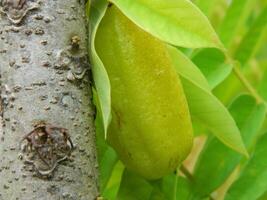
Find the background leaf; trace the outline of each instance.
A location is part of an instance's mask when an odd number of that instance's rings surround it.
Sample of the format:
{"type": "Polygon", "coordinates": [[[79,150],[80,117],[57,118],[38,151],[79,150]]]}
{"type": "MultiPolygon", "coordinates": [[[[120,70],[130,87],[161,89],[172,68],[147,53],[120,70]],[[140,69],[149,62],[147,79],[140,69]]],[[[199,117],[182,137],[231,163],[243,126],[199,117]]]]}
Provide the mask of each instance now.
{"type": "MultiPolygon", "coordinates": [[[[249,9],[254,12],[249,13],[249,18],[242,21],[246,22],[242,29],[245,34],[237,34],[234,39],[233,44],[231,49],[230,47],[231,54],[233,55],[234,59],[238,59],[242,68],[242,72],[249,81],[254,87],[258,87],[257,85],[264,74],[264,65],[261,64],[266,56],[266,40],[264,40],[264,36],[266,39],[266,7],[263,7],[260,9],[255,8],[259,1],[251,1],[249,4],[255,5],[249,9]]],[[[234,73],[231,73],[226,80],[222,82],[219,86],[215,88],[214,93],[223,103],[228,104],[234,98],[241,93],[245,91],[244,86],[240,82],[234,73]],[[224,89],[227,88],[227,90],[224,89]]],[[[264,88],[265,84],[263,83],[262,87],[264,88]]]]}
{"type": "Polygon", "coordinates": [[[204,49],[199,52],[194,56],[193,56],[192,60],[195,64],[201,71],[204,75],[208,81],[211,88],[212,89],[214,88],[220,83],[230,74],[232,69],[232,65],[229,63],[227,63],[224,53],[220,51],[217,49],[204,49]]]}
{"type": "Polygon", "coordinates": [[[258,136],[258,132],[263,124],[264,121],[266,116],[266,105],[263,103],[257,103],[255,99],[252,96],[248,95],[241,95],[230,105],[229,110],[231,114],[235,120],[239,128],[240,128],[244,143],[247,148],[250,149],[254,143],[255,143],[258,136]]]}
{"type": "Polygon", "coordinates": [[[125,168],[123,175],[122,181],[117,199],[120,200],[176,200],[174,199],[181,200],[186,200],[191,198],[192,193],[191,186],[192,184],[186,178],[179,176],[178,178],[174,173],[166,176],[161,179],[156,180],[152,181],[148,181],[129,171],[125,168]]]}
{"type": "MultiPolygon", "coordinates": [[[[222,144],[215,138],[210,138],[206,144],[201,154],[194,171],[194,192],[203,197],[211,193],[225,181],[233,171],[240,161],[241,160],[241,156],[235,152],[228,148],[222,144]],[[207,173],[209,178],[207,180],[207,173]]],[[[258,135],[258,133],[264,121],[266,112],[266,108],[264,104],[257,104],[254,98],[248,95],[241,95],[232,103],[229,109],[230,113],[234,118],[240,130],[245,144],[247,148],[251,148],[255,141],[258,135]]]]}
{"type": "Polygon", "coordinates": [[[162,40],[168,43],[178,46],[192,48],[208,47],[223,48],[223,47],[216,34],[205,15],[203,15],[199,9],[193,4],[188,0],[181,0],[177,1],[169,0],[133,0],[111,0],[124,14],[143,29],[162,40]]]}
{"type": "Polygon", "coordinates": [[[235,58],[240,61],[241,65],[244,65],[251,57],[256,50],[258,44],[261,39],[262,34],[264,31],[267,25],[267,7],[265,7],[262,11],[261,13],[255,21],[254,23],[242,40],[237,50],[236,51],[234,58],[235,58]]]}
{"type": "Polygon", "coordinates": [[[194,2],[201,11],[208,17],[210,17],[212,11],[216,4],[217,4],[221,1],[219,0],[197,0],[194,2]]]}
{"type": "Polygon", "coordinates": [[[215,29],[219,26],[224,16],[225,12],[226,8],[227,9],[229,2],[228,2],[224,0],[195,0],[194,2],[200,9],[209,19],[209,20],[215,29]]]}
{"type": "Polygon", "coordinates": [[[193,68],[197,68],[192,62],[183,55],[176,49],[170,47],[169,50],[172,59],[178,74],[180,74],[182,82],[187,99],[191,115],[194,118],[196,118],[211,130],[214,135],[225,144],[230,147],[239,152],[245,155],[247,154],[241,138],[240,133],[233,119],[226,108],[224,106],[207,88],[204,80],[203,82],[203,76],[199,70],[190,70],[193,68]],[[189,63],[185,66],[181,67],[178,62],[189,63]]]}
{"type": "Polygon", "coordinates": [[[222,22],[222,23],[219,28],[219,35],[221,39],[225,46],[229,47],[229,46],[237,32],[241,27],[241,26],[246,18],[248,11],[248,9],[251,5],[251,0],[232,0],[230,5],[222,22]]]}
{"type": "Polygon", "coordinates": [[[260,138],[256,146],[255,152],[238,179],[237,180],[231,187],[226,196],[226,200],[237,200],[235,199],[244,200],[249,200],[256,199],[260,197],[267,191],[267,169],[267,134],[264,135],[264,136],[260,138]]]}

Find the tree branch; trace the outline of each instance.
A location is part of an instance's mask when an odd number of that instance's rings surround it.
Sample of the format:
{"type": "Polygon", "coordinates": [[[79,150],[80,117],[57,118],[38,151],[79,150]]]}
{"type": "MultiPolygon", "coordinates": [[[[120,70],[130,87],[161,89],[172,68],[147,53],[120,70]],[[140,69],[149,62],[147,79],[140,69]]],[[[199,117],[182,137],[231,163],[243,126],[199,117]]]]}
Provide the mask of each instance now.
{"type": "MultiPolygon", "coordinates": [[[[90,90],[89,69],[87,57],[87,37],[84,0],[61,0],[51,1],[44,0],[20,1],[18,8],[15,0],[2,1],[0,8],[0,72],[1,76],[0,129],[0,199],[11,200],[15,199],[26,200],[66,199],[95,200],[98,194],[97,177],[98,178],[95,141],[94,116],[94,108],[91,102],[92,95],[90,90]],[[27,155],[21,153],[19,144],[24,135],[33,130],[33,125],[40,121],[44,121],[58,127],[67,129],[70,136],[76,147],[72,152],[69,158],[59,163],[53,173],[48,177],[41,176],[32,164],[26,160],[27,155]]],[[[38,164],[35,156],[34,161],[38,164]]]]}

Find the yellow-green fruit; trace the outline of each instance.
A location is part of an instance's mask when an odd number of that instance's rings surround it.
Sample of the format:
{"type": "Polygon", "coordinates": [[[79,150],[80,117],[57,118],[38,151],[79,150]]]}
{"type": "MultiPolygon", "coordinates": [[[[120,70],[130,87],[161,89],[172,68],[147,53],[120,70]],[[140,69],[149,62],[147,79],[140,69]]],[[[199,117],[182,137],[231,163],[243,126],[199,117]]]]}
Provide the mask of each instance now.
{"type": "Polygon", "coordinates": [[[96,36],[96,50],[104,65],[110,78],[111,88],[112,122],[108,130],[108,141],[117,152],[120,158],[129,169],[148,179],[157,179],[175,170],[182,161],[189,154],[192,144],[192,127],[188,107],[181,83],[177,74],[173,66],[165,44],[140,28],[122,14],[120,10],[113,5],[107,11],[99,26],[96,36]]]}

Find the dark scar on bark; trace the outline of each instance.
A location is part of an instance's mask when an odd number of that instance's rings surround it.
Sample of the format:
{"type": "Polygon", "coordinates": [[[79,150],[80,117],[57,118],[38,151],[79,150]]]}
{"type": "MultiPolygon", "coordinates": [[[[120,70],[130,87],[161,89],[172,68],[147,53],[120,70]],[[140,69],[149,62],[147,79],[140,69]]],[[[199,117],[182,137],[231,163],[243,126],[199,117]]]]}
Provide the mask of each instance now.
{"type": "Polygon", "coordinates": [[[23,153],[27,156],[31,155],[31,159],[26,158],[24,163],[33,165],[38,175],[45,176],[51,176],[59,163],[67,159],[70,155],[74,147],[73,143],[68,132],[65,128],[55,126],[45,122],[38,122],[34,127],[32,131],[25,135],[20,142],[20,147],[23,153]],[[37,161],[41,162],[43,166],[46,166],[46,169],[41,169],[36,163],[37,161]],[[23,145],[23,143],[27,143],[23,145]]]}

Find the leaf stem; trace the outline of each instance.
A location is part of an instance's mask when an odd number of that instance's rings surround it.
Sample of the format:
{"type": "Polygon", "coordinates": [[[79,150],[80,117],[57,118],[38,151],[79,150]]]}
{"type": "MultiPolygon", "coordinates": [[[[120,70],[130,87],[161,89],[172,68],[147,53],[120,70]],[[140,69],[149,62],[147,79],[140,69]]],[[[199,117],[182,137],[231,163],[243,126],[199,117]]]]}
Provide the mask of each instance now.
{"type": "Polygon", "coordinates": [[[180,169],[183,174],[191,181],[193,182],[194,180],[193,176],[184,165],[181,165],[180,169]]]}
{"type": "Polygon", "coordinates": [[[262,98],[252,86],[248,81],[244,75],[242,73],[238,66],[239,65],[234,64],[233,71],[234,72],[236,76],[252,96],[256,99],[257,103],[262,103],[265,101],[262,98]]]}
{"type": "Polygon", "coordinates": [[[236,76],[247,90],[255,99],[258,104],[261,103],[265,103],[265,102],[262,98],[249,82],[246,77],[245,77],[240,69],[239,63],[238,62],[233,60],[233,59],[228,53],[226,49],[224,49],[224,53],[226,58],[228,61],[228,62],[232,63],[233,67],[233,71],[236,76]]]}

